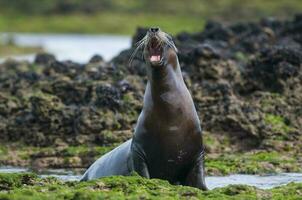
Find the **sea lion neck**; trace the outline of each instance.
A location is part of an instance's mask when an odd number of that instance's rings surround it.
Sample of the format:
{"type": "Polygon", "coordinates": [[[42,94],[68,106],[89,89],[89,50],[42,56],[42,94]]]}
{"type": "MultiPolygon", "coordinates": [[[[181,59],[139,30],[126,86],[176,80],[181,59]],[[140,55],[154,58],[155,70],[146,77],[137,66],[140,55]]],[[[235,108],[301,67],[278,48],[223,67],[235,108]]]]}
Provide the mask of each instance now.
{"type": "Polygon", "coordinates": [[[175,89],[178,88],[179,84],[183,82],[182,76],[181,74],[180,67],[178,66],[173,66],[170,64],[166,64],[166,66],[152,67],[149,66],[147,70],[148,82],[153,95],[159,95],[161,94],[175,89]]]}
{"type": "Polygon", "coordinates": [[[178,63],[175,67],[172,63],[168,63],[164,66],[160,66],[156,68],[155,67],[147,66],[147,71],[148,81],[145,92],[143,110],[148,111],[152,110],[160,113],[164,112],[167,116],[170,112],[174,113],[172,108],[178,107],[181,102],[182,97],[186,92],[186,87],[182,77],[180,68],[178,63]],[[152,109],[156,107],[158,109],[152,109]]]}

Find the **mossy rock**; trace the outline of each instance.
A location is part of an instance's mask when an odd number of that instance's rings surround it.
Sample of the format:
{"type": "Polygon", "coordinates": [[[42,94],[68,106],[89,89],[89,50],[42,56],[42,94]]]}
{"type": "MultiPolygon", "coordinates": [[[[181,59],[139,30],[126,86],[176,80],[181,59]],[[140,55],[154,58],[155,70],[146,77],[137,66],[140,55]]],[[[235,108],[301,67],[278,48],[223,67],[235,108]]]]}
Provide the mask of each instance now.
{"type": "Polygon", "coordinates": [[[190,187],[170,184],[166,181],[157,179],[147,179],[140,177],[135,174],[126,177],[122,176],[117,176],[107,177],[86,182],[79,182],[75,181],[67,182],[60,181],[55,178],[46,178],[42,179],[32,174],[0,174],[0,199],[15,200],[20,200],[61,199],[92,199],[152,199],[204,199],[221,200],[236,199],[240,200],[263,199],[299,199],[302,188],[302,183],[294,183],[268,190],[259,189],[251,186],[241,185],[231,185],[223,188],[219,188],[209,191],[202,191],[198,189],[190,187]]]}
{"type": "Polygon", "coordinates": [[[5,190],[10,190],[16,188],[21,187],[24,185],[32,185],[37,177],[37,175],[32,173],[15,174],[11,173],[7,174],[3,173],[0,173],[0,191],[5,190]]]}

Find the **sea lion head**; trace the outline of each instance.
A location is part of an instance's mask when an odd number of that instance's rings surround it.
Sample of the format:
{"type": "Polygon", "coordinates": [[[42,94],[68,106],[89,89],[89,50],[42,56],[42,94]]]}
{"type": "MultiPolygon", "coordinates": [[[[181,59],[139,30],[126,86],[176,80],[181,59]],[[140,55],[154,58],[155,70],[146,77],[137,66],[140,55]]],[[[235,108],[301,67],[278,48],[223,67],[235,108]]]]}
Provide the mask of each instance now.
{"type": "Polygon", "coordinates": [[[170,35],[162,31],[161,31],[159,27],[151,27],[147,32],[144,38],[137,43],[138,44],[137,49],[141,47],[143,47],[143,55],[146,62],[146,63],[152,67],[160,67],[167,66],[167,64],[171,62],[176,63],[177,63],[177,51],[178,51],[170,35]]]}

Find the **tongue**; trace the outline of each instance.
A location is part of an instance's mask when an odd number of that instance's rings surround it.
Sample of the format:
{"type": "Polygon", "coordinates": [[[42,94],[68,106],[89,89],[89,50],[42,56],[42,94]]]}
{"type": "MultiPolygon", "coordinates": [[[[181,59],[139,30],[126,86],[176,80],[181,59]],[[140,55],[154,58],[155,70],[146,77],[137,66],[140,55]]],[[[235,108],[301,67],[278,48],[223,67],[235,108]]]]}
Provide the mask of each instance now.
{"type": "Polygon", "coordinates": [[[150,59],[151,62],[159,62],[160,60],[160,56],[158,55],[152,55],[150,59]]]}

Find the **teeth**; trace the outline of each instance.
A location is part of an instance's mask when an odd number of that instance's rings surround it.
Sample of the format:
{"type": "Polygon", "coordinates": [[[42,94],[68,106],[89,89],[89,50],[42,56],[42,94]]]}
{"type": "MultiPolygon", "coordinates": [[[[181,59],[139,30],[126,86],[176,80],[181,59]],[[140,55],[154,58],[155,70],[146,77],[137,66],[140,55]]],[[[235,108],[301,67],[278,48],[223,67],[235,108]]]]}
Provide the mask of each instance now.
{"type": "Polygon", "coordinates": [[[150,57],[150,61],[153,62],[159,62],[160,60],[160,55],[153,55],[150,57]]]}

